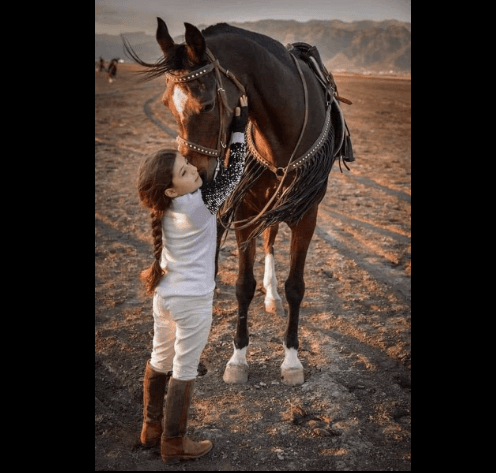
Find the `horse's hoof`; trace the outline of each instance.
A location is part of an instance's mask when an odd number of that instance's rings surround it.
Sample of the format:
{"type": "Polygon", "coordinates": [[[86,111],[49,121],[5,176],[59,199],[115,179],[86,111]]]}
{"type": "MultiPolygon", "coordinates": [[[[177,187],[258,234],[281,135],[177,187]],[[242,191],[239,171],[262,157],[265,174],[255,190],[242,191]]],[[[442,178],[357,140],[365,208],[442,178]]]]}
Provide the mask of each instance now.
{"type": "Polygon", "coordinates": [[[294,386],[303,384],[304,380],[304,373],[303,368],[291,368],[287,369],[281,369],[281,377],[282,383],[288,386],[294,386]]]}
{"type": "Polygon", "coordinates": [[[227,364],[223,377],[224,382],[228,384],[245,384],[248,380],[248,365],[232,364],[227,364]]]}
{"type": "Polygon", "coordinates": [[[284,318],[285,314],[281,299],[272,299],[270,300],[266,300],[265,303],[265,312],[275,314],[284,318]]]}

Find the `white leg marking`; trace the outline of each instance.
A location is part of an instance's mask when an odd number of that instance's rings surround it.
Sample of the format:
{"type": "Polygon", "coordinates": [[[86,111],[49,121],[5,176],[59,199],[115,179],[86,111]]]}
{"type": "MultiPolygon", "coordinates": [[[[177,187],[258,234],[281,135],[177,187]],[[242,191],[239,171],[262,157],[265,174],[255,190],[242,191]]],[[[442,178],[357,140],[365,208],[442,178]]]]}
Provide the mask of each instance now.
{"type": "Polygon", "coordinates": [[[264,287],[266,291],[265,302],[267,304],[271,301],[277,300],[282,301],[277,291],[277,281],[276,277],[274,255],[269,253],[265,255],[265,266],[263,282],[264,287]]]}
{"type": "Polygon", "coordinates": [[[186,104],[188,98],[184,91],[180,87],[176,85],[174,88],[172,99],[177,112],[182,120],[184,119],[184,111],[186,104]]]}
{"type": "Polygon", "coordinates": [[[303,369],[303,367],[299,359],[298,360],[297,350],[293,348],[287,348],[285,344],[283,344],[285,352],[285,358],[283,363],[280,368],[284,370],[293,369],[303,369]]]}
{"type": "Polygon", "coordinates": [[[246,357],[247,347],[241,348],[243,349],[237,349],[234,345],[234,352],[231,358],[228,363],[228,365],[247,365],[246,357]]]}
{"type": "Polygon", "coordinates": [[[248,365],[246,361],[246,355],[247,347],[241,349],[237,349],[234,346],[234,353],[233,355],[227,364],[224,372],[223,379],[227,384],[242,384],[247,382],[248,378],[248,373],[249,369],[248,365]]]}

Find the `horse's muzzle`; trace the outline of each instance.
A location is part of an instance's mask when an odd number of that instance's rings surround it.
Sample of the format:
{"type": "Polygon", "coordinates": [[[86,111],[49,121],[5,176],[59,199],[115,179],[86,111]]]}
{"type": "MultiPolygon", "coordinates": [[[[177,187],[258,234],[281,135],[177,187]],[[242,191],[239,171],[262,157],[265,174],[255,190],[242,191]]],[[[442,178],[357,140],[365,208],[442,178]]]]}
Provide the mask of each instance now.
{"type": "Polygon", "coordinates": [[[203,182],[204,183],[208,182],[208,179],[207,172],[204,168],[203,170],[199,171],[199,174],[203,182]]]}

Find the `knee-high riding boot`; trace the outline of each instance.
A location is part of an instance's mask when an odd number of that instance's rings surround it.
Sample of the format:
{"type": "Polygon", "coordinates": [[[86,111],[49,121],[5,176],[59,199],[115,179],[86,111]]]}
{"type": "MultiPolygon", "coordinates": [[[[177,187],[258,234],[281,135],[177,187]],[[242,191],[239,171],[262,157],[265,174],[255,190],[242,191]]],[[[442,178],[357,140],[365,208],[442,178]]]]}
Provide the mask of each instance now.
{"type": "Polygon", "coordinates": [[[172,373],[165,374],[154,370],[150,364],[150,360],[148,360],[146,366],[143,384],[143,424],[140,439],[142,445],[146,447],[151,447],[158,444],[160,440],[162,432],[163,406],[165,395],[167,391],[167,385],[172,373]]]}
{"type": "Polygon", "coordinates": [[[199,442],[195,442],[189,439],[186,435],[189,408],[193,392],[195,380],[185,381],[175,379],[171,377],[168,388],[164,420],[164,425],[161,442],[161,454],[162,460],[166,463],[174,463],[180,460],[194,459],[202,456],[209,452],[213,446],[212,442],[206,440],[199,442]]]}

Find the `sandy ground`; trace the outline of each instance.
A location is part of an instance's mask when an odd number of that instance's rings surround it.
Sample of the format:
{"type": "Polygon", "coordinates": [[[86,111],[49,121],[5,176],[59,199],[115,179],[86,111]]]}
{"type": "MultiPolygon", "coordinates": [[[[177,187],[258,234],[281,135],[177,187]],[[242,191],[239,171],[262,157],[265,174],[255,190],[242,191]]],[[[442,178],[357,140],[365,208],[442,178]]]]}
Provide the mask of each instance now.
{"type": "MultiPolygon", "coordinates": [[[[174,121],[159,99],[164,87],[161,80],[137,85],[132,65],[120,65],[114,83],[109,85],[104,74],[95,72],[95,470],[102,471],[288,471],[411,471],[411,80],[335,74],[340,94],[354,102],[351,106],[343,105],[357,160],[341,173],[336,163],[331,173],[327,193],[319,209],[318,225],[309,250],[305,272],[306,292],[301,308],[299,355],[305,370],[305,384],[295,387],[284,386],[279,379],[284,352],[282,345],[285,319],[265,313],[263,306],[263,250],[260,238],[255,269],[258,288],[249,312],[250,346],[248,353],[251,374],[246,385],[226,385],[221,377],[231,354],[237,310],[234,285],[237,275],[237,251],[234,236],[231,232],[220,254],[220,268],[211,334],[201,361],[201,370],[193,400],[189,430],[193,439],[210,438],[215,444],[211,452],[199,460],[168,466],[161,462],[158,449],[144,450],[137,445],[142,417],[142,385],[144,366],[151,352],[153,327],[150,297],[145,296],[138,273],[151,263],[152,254],[149,212],[139,204],[135,187],[136,171],[141,157],[160,146],[175,147],[175,142],[167,132],[176,129],[174,121]]],[[[275,251],[280,295],[283,299],[288,267],[289,228],[281,224],[275,251]]]]}

